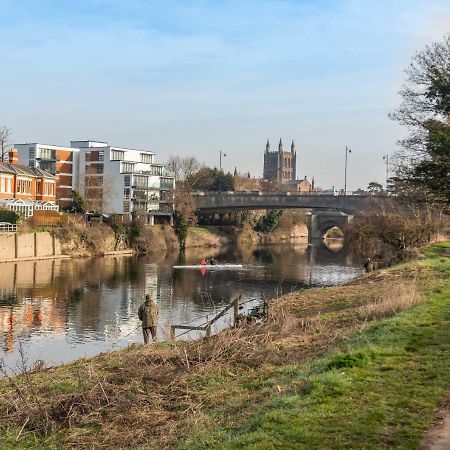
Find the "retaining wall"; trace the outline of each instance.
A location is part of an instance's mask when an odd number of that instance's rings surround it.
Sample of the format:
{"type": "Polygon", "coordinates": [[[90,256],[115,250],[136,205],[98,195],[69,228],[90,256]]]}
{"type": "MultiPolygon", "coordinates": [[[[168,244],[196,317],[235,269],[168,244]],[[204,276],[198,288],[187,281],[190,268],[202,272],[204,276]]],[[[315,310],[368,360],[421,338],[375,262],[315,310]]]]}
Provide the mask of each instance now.
{"type": "Polygon", "coordinates": [[[23,234],[11,233],[0,233],[0,262],[5,261],[47,258],[57,257],[61,256],[61,246],[59,241],[52,234],[45,232],[40,233],[27,233],[23,234]]]}

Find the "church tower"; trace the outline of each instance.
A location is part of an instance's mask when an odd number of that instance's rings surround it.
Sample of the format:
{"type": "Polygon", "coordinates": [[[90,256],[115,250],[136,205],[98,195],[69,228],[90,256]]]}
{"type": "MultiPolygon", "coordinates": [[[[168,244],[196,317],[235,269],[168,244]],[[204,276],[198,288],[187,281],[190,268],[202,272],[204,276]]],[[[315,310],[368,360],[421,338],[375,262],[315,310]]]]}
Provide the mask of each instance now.
{"type": "Polygon", "coordinates": [[[270,151],[270,144],[268,139],[267,141],[264,156],[264,168],[263,175],[264,179],[274,182],[281,183],[287,183],[296,179],[296,152],[294,140],[292,140],[290,151],[284,151],[281,137],[278,146],[278,151],[270,151]]]}

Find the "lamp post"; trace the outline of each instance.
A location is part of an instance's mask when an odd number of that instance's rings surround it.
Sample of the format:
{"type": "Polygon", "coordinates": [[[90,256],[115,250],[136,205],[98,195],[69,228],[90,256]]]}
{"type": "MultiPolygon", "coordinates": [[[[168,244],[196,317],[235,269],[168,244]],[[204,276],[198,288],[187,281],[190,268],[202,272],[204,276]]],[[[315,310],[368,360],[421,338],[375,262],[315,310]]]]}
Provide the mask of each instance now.
{"type": "Polygon", "coordinates": [[[388,189],[389,169],[389,155],[387,154],[383,156],[383,160],[385,161],[386,167],[386,193],[388,189]]]}
{"type": "Polygon", "coordinates": [[[223,153],[221,149],[219,152],[219,192],[221,195],[222,191],[222,185],[221,181],[222,181],[221,175],[222,171],[222,157],[226,157],[227,155],[224,151],[223,153]]]}
{"type": "Polygon", "coordinates": [[[345,167],[344,184],[344,196],[346,196],[347,190],[347,165],[348,153],[351,153],[351,149],[346,146],[345,149],[345,167]]]}

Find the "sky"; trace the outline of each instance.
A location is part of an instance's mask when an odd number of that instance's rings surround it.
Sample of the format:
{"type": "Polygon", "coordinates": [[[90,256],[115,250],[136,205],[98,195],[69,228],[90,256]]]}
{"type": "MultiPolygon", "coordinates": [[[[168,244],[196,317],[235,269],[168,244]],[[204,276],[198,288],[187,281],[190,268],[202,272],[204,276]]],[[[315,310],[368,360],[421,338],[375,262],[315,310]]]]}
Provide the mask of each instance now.
{"type": "Polygon", "coordinates": [[[165,162],[170,154],[193,155],[208,165],[218,166],[220,149],[228,155],[223,159],[223,168],[262,176],[265,143],[269,138],[273,150],[281,137],[287,149],[294,138],[297,149],[297,177],[315,177],[316,186],[343,188],[345,147],[351,147],[348,162],[348,189],[365,188],[370,181],[385,182],[385,167],[382,156],[396,152],[396,143],[407,131],[387,117],[402,100],[398,94],[405,77],[404,71],[415,52],[450,32],[450,2],[446,0],[358,0],[239,0],[84,0],[0,0],[0,124],[12,129],[12,143],[36,142],[69,146],[70,140],[102,140],[114,145],[153,150],[159,162],[165,162]]]}

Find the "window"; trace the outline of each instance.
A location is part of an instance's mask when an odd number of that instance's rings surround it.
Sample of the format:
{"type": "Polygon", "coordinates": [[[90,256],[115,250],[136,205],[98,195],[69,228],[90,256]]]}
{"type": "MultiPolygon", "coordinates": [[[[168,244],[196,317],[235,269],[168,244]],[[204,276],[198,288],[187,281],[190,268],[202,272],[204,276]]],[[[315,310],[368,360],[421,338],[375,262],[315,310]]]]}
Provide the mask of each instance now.
{"type": "Polygon", "coordinates": [[[124,151],[115,150],[111,150],[111,160],[116,160],[123,161],[124,159],[124,151]]]}
{"type": "Polygon", "coordinates": [[[124,173],[133,173],[134,169],[134,164],[132,163],[127,162],[123,162],[122,164],[121,162],[121,172],[124,173]]]}
{"type": "Polygon", "coordinates": [[[125,175],[124,178],[124,185],[126,186],[130,186],[131,184],[131,176],[129,175],[125,175]]]}
{"type": "Polygon", "coordinates": [[[96,171],[97,174],[102,174],[104,169],[104,168],[103,164],[97,164],[96,171]]]}
{"type": "Polygon", "coordinates": [[[140,161],[143,163],[147,163],[149,164],[153,162],[153,156],[152,154],[144,153],[140,153],[140,161]]]}
{"type": "Polygon", "coordinates": [[[41,180],[36,180],[36,194],[41,194],[41,180]]]}
{"type": "Polygon", "coordinates": [[[54,160],[56,159],[56,154],[55,150],[41,147],[40,152],[40,157],[41,159],[54,160]]]}
{"type": "Polygon", "coordinates": [[[123,212],[126,213],[130,212],[130,202],[128,201],[124,201],[123,204],[123,212]]]}
{"type": "Polygon", "coordinates": [[[29,147],[29,167],[34,167],[35,155],[35,148],[33,147],[29,147]]]}
{"type": "Polygon", "coordinates": [[[130,190],[129,188],[125,188],[124,191],[124,199],[130,199],[130,190]]]}

